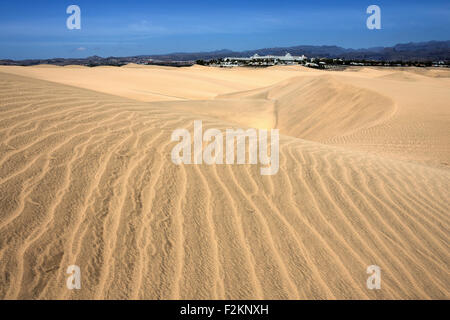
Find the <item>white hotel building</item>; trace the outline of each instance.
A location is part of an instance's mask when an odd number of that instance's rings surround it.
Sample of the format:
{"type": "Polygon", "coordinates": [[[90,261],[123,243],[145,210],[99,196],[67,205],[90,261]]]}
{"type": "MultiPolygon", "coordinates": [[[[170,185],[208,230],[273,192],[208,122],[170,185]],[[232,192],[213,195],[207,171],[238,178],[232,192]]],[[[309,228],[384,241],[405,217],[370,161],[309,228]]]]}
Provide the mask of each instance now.
{"type": "Polygon", "coordinates": [[[304,61],[307,57],[303,55],[301,56],[292,56],[289,52],[284,56],[278,56],[272,55],[260,56],[256,54],[249,58],[229,57],[223,59],[224,62],[228,64],[243,62],[252,65],[252,64],[265,65],[265,64],[269,65],[273,65],[281,63],[284,64],[291,64],[304,61]]]}

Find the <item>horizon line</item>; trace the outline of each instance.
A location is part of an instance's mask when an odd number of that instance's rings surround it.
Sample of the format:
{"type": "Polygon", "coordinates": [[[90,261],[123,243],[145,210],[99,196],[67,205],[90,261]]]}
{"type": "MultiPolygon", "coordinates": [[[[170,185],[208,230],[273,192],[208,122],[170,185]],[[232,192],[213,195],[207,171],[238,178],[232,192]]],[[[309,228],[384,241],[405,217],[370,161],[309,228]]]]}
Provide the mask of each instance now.
{"type": "Polygon", "coordinates": [[[68,60],[72,59],[77,60],[81,60],[96,57],[104,59],[111,58],[127,58],[132,57],[161,56],[181,54],[202,54],[215,53],[223,51],[227,51],[235,53],[240,53],[256,51],[260,50],[281,49],[285,49],[305,46],[312,47],[334,47],[343,49],[348,50],[368,50],[378,48],[392,48],[399,45],[414,44],[418,44],[436,42],[450,42],[450,38],[449,40],[433,40],[414,42],[415,41],[404,42],[400,42],[390,46],[382,46],[362,47],[358,48],[344,47],[333,44],[325,44],[319,45],[303,44],[288,46],[266,47],[251,49],[241,50],[237,51],[224,48],[208,51],[185,51],[171,52],[159,54],[141,54],[137,55],[115,56],[106,56],[106,57],[95,54],[90,56],[75,58],[77,57],[61,58],[63,57],[41,58],[34,58],[22,59],[18,60],[16,59],[0,58],[0,60],[7,61],[12,61],[16,62],[32,60],[46,60],[61,59],[68,60]]]}

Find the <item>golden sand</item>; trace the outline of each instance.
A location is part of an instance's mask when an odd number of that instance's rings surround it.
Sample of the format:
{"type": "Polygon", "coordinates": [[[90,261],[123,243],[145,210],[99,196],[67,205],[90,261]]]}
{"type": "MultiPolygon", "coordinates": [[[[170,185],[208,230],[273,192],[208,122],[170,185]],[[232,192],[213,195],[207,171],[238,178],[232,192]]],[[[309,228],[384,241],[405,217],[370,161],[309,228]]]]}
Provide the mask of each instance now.
{"type": "Polygon", "coordinates": [[[146,67],[133,65],[125,67],[0,67],[0,298],[7,299],[261,299],[449,299],[450,155],[450,72],[446,70],[357,68],[339,72],[311,70],[300,67],[244,68],[224,69],[195,66],[188,68],[146,67]],[[177,128],[191,128],[194,120],[202,120],[205,127],[224,130],[232,125],[259,128],[276,128],[280,130],[280,171],[274,176],[261,176],[257,165],[175,165],[171,160],[171,133],[177,128]],[[66,286],[68,265],[77,265],[81,267],[82,290],[68,290],[66,286]],[[366,268],[370,265],[380,265],[382,274],[381,290],[368,290],[366,268]]]}

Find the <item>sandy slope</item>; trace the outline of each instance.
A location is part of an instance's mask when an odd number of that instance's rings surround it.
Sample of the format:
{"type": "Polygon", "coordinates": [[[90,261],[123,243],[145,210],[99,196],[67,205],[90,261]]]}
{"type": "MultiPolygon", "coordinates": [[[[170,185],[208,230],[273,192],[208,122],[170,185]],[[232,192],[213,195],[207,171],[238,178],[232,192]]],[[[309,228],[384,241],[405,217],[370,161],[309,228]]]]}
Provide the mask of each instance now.
{"type": "Polygon", "coordinates": [[[80,87],[143,101],[167,101],[193,99],[206,99],[213,98],[218,94],[247,90],[270,85],[293,76],[291,70],[273,70],[269,75],[263,70],[212,69],[207,67],[195,66],[188,68],[159,67],[151,66],[125,66],[121,68],[104,66],[93,68],[74,66],[61,67],[40,65],[32,67],[16,67],[0,66],[1,72],[7,72],[80,87]]]}
{"type": "Polygon", "coordinates": [[[442,71],[431,73],[369,69],[331,73],[306,70],[294,67],[258,70],[194,68],[0,68],[0,298],[22,298],[196,298],[285,298],[294,299],[355,298],[450,298],[449,259],[450,189],[449,80],[442,71]],[[280,142],[280,172],[273,176],[261,176],[256,165],[174,165],[170,159],[172,130],[190,127],[195,119],[203,119],[204,126],[223,130],[236,123],[243,127],[278,128],[283,135],[280,142]],[[82,272],[82,291],[66,290],[66,267],[73,264],[80,265],[82,272]],[[382,268],[382,289],[373,291],[366,289],[366,267],[374,263],[382,268]],[[145,90],[145,95],[136,94],[136,90],[145,90]]]}

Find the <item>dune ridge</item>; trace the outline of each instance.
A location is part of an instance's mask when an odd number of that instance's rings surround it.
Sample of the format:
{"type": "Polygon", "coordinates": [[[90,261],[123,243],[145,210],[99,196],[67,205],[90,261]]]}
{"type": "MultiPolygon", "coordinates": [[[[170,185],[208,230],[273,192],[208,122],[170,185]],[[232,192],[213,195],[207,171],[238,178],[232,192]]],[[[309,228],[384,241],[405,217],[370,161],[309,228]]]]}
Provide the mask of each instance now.
{"type": "MultiPolygon", "coordinates": [[[[383,89],[390,86],[386,79],[375,81],[364,76],[311,74],[274,70],[282,79],[271,84],[261,79],[257,88],[237,86],[231,94],[204,87],[198,101],[168,101],[146,102],[37,79],[0,72],[0,298],[5,299],[293,299],[449,299],[449,202],[450,172],[446,166],[434,164],[449,158],[448,149],[441,146],[449,139],[437,130],[448,125],[445,111],[445,84],[428,82],[424,85],[436,95],[437,111],[420,124],[422,131],[413,145],[412,136],[417,116],[410,114],[423,100],[409,106],[408,100],[383,89]],[[281,130],[279,174],[261,177],[258,166],[185,165],[175,166],[170,159],[172,130],[192,127],[193,121],[201,118],[205,127],[223,130],[232,124],[247,127],[277,127],[281,130]],[[364,139],[382,140],[382,130],[396,134],[404,161],[398,158],[396,150],[389,149],[386,156],[373,146],[364,148],[364,139]],[[82,272],[82,290],[66,290],[66,266],[78,264],[82,272]],[[366,268],[374,263],[382,269],[382,290],[368,290],[366,268]],[[425,148],[407,157],[406,149],[424,143],[425,148]],[[431,122],[438,114],[442,124],[433,131],[431,122]],[[400,125],[409,114],[409,131],[400,125]],[[424,151],[436,161],[421,161],[424,151]],[[429,147],[423,137],[437,141],[429,147]],[[362,116],[354,119],[348,114],[353,112],[362,116]]],[[[399,92],[409,90],[406,84],[398,86],[399,92]]]]}

